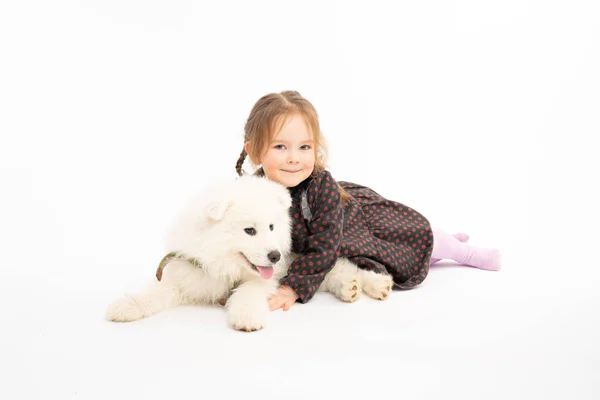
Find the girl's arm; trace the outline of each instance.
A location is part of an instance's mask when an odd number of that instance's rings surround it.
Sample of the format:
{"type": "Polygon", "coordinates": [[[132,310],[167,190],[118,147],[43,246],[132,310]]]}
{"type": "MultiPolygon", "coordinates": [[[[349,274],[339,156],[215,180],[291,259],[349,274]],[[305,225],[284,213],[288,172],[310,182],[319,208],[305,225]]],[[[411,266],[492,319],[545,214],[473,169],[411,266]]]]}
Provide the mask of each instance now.
{"type": "Polygon", "coordinates": [[[316,187],[309,189],[308,200],[312,214],[312,218],[309,223],[309,235],[306,248],[302,255],[295,259],[290,266],[286,277],[282,278],[280,282],[282,286],[289,286],[297,295],[300,302],[305,303],[311,299],[323,281],[326,275],[334,266],[336,259],[336,254],[341,241],[343,221],[343,207],[341,197],[336,180],[326,170],[319,178],[315,178],[316,187]]]}

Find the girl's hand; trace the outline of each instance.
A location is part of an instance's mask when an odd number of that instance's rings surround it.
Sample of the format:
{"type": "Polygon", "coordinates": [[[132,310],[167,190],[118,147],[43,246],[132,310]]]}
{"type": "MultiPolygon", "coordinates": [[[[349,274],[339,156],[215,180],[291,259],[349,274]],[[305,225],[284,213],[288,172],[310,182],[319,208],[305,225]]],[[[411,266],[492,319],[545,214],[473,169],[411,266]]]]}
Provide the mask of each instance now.
{"type": "Polygon", "coordinates": [[[281,308],[285,311],[289,310],[290,307],[295,304],[296,300],[300,297],[296,293],[291,287],[287,286],[282,286],[278,288],[276,293],[270,297],[268,302],[271,311],[281,308]]]}

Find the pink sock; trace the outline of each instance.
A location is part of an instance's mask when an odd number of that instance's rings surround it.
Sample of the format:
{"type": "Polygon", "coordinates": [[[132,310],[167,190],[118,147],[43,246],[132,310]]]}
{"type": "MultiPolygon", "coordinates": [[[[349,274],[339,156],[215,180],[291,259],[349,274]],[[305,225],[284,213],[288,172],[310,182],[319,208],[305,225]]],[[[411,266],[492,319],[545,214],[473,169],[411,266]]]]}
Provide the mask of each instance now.
{"type": "Polygon", "coordinates": [[[478,247],[467,244],[468,235],[459,233],[451,235],[437,228],[433,228],[434,240],[434,246],[430,265],[442,259],[450,259],[460,264],[488,270],[499,270],[501,266],[501,255],[499,250],[478,247]]]}
{"type": "MultiPolygon", "coordinates": [[[[456,233],[452,235],[452,236],[461,242],[464,243],[468,242],[469,238],[469,235],[465,233],[456,233]]],[[[431,265],[432,265],[436,263],[442,259],[432,258],[431,257],[430,264],[431,265]]],[[[437,236],[434,236],[435,239],[437,239],[437,236]]]]}

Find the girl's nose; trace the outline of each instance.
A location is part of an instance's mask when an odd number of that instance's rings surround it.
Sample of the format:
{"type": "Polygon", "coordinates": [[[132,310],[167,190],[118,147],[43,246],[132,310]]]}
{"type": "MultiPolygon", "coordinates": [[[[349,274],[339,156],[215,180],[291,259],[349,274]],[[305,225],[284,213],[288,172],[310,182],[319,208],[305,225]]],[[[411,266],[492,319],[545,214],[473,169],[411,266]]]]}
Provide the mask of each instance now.
{"type": "Polygon", "coordinates": [[[300,160],[299,159],[297,152],[293,151],[292,151],[288,153],[288,163],[296,163],[300,160]]]}

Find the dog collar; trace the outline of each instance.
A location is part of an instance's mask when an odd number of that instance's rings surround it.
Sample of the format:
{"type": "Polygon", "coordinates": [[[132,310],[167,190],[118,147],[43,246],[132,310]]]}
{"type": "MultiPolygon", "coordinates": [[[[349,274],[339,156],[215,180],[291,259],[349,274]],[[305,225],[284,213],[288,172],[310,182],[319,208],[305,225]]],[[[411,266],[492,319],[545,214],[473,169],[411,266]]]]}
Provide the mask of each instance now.
{"type": "Polygon", "coordinates": [[[162,258],[156,271],[156,277],[159,282],[162,277],[163,270],[168,263],[173,259],[179,259],[185,261],[198,268],[202,268],[202,264],[198,260],[194,258],[187,257],[180,253],[174,251],[169,253],[162,258]]]}

